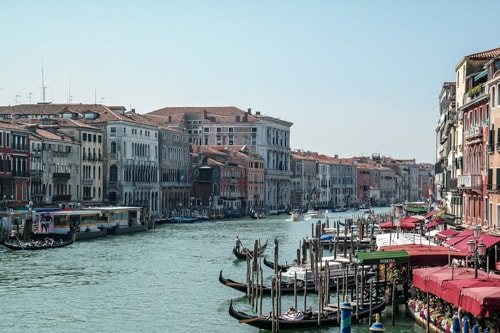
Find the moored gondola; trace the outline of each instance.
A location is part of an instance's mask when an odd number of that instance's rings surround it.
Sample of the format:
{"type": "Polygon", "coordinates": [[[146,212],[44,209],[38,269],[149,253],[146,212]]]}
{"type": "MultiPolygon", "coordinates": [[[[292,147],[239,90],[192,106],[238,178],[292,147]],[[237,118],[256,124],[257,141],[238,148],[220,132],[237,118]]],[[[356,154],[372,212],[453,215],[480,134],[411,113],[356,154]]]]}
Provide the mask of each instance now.
{"type": "MultiPolygon", "coordinates": [[[[268,260],[267,257],[264,257],[263,262],[264,265],[274,270],[276,268],[276,264],[275,263],[268,260]]],[[[286,271],[293,265],[285,264],[285,265],[277,264],[277,267],[278,271],[286,271]]]]}
{"type": "MultiPolygon", "coordinates": [[[[336,307],[329,307],[328,310],[322,313],[320,318],[318,318],[318,313],[310,310],[304,311],[298,311],[290,308],[286,313],[279,316],[278,323],[279,329],[296,329],[316,327],[339,326],[340,322],[338,316],[341,314],[336,307]],[[291,312],[293,316],[289,314],[291,312]]],[[[245,323],[258,328],[267,330],[271,330],[273,322],[271,316],[261,316],[253,315],[234,309],[232,300],[231,299],[229,310],[230,315],[241,323],[245,323]]],[[[376,303],[360,305],[358,310],[353,304],[353,315],[350,321],[355,323],[358,319],[366,318],[384,310],[386,301],[382,300],[376,303]]]]}
{"type": "MultiPolygon", "coordinates": [[[[305,288],[307,293],[317,293],[316,288],[314,284],[309,280],[307,284],[302,280],[297,280],[297,285],[295,286],[293,282],[289,283],[286,282],[282,282],[280,288],[280,294],[294,294],[295,292],[303,294],[305,288]]],[[[223,284],[238,291],[246,293],[248,290],[248,284],[244,282],[238,282],[228,278],[224,277],[221,269],[219,276],[219,281],[223,284]]],[[[329,289],[332,291],[336,290],[338,284],[340,288],[343,284],[343,278],[337,279],[330,279],[329,289]]],[[[270,295],[273,288],[269,285],[262,285],[258,284],[253,287],[262,290],[262,294],[270,295]]],[[[355,279],[354,281],[354,276],[348,276],[348,284],[353,286],[355,279]]]]}

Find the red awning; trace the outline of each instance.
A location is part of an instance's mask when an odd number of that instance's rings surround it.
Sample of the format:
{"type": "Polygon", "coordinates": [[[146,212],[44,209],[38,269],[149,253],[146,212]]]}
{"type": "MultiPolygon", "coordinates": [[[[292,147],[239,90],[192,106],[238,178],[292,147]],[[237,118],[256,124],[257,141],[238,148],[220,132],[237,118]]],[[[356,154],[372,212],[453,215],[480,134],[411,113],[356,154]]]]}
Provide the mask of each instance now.
{"type": "Polygon", "coordinates": [[[414,229],[416,226],[416,224],[407,222],[384,222],[380,224],[380,228],[385,229],[397,228],[398,226],[402,229],[414,229]]]}
{"type": "Polygon", "coordinates": [[[437,218],[435,219],[429,223],[425,225],[425,228],[431,228],[443,223],[444,222],[444,218],[437,218]]]}
{"type": "Polygon", "coordinates": [[[437,233],[435,236],[435,238],[442,240],[446,240],[448,237],[452,237],[460,233],[454,229],[447,229],[437,233]]]}
{"type": "Polygon", "coordinates": [[[423,291],[427,291],[425,282],[427,275],[428,277],[431,273],[439,271],[444,269],[447,267],[429,267],[425,268],[413,269],[413,285],[423,291]]]}
{"type": "Polygon", "coordinates": [[[406,217],[402,217],[400,220],[401,223],[405,222],[406,223],[410,223],[417,224],[424,220],[411,216],[404,216],[406,217]]]}
{"type": "Polygon", "coordinates": [[[431,211],[424,216],[425,219],[428,219],[433,216],[439,211],[437,210],[433,210],[431,211]]]}
{"type": "Polygon", "coordinates": [[[441,298],[453,304],[461,304],[461,292],[463,288],[489,287],[490,286],[500,287],[500,278],[495,275],[490,275],[489,279],[477,279],[455,280],[448,280],[443,282],[442,287],[442,291],[441,298]]]}
{"type": "MultiPolygon", "coordinates": [[[[500,242],[500,237],[489,235],[481,235],[481,236],[478,241],[479,244],[482,241],[485,245],[487,249],[493,246],[499,242],[500,242]]],[[[459,242],[454,244],[453,247],[461,252],[468,254],[467,253],[467,242],[472,239],[473,241],[474,239],[473,235],[469,235],[469,236],[463,239],[459,242]]]]}
{"type": "Polygon", "coordinates": [[[471,313],[475,316],[489,317],[491,314],[500,312],[500,277],[494,275],[488,274],[484,271],[478,270],[478,279],[474,278],[474,269],[459,267],[453,267],[445,266],[441,267],[422,268],[413,270],[413,281],[415,286],[425,292],[431,293],[438,297],[450,302],[457,307],[461,307],[464,310],[471,313]],[[459,295],[457,303],[457,296],[450,294],[455,294],[459,295]]]}
{"type": "Polygon", "coordinates": [[[403,245],[397,245],[381,246],[379,251],[388,251],[405,250],[410,257],[410,265],[415,266],[440,266],[447,265],[451,259],[464,259],[467,255],[457,251],[450,251],[450,249],[443,246],[431,246],[423,244],[407,244],[403,245]]]}
{"type": "Polygon", "coordinates": [[[470,236],[471,235],[473,235],[473,231],[471,230],[464,230],[454,236],[443,243],[444,246],[452,246],[457,243],[470,236]]]}
{"type": "Polygon", "coordinates": [[[489,317],[491,315],[500,311],[500,288],[494,286],[490,287],[465,288],[461,290],[461,304],[462,309],[470,313],[475,316],[485,317],[489,317]]]}

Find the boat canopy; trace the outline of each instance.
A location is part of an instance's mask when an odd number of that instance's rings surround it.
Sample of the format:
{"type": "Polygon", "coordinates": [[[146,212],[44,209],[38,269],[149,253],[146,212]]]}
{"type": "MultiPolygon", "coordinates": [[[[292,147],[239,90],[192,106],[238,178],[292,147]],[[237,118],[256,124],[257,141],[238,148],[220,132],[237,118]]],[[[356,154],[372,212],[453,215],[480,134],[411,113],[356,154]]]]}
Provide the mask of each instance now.
{"type": "Polygon", "coordinates": [[[397,251],[388,251],[366,252],[358,252],[357,255],[360,264],[365,265],[372,265],[383,264],[398,263],[396,264],[409,263],[410,261],[410,255],[404,250],[399,250],[397,251]]]}

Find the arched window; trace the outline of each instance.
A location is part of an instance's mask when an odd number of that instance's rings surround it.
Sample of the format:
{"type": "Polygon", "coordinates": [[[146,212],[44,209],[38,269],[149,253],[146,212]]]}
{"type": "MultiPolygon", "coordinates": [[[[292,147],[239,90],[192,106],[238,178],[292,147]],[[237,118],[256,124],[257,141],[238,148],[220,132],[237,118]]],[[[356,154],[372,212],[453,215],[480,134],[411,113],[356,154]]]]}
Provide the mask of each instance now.
{"type": "Polygon", "coordinates": [[[117,181],[118,177],[118,169],[116,165],[111,165],[110,168],[110,173],[109,171],[110,177],[110,181],[117,181]]]}

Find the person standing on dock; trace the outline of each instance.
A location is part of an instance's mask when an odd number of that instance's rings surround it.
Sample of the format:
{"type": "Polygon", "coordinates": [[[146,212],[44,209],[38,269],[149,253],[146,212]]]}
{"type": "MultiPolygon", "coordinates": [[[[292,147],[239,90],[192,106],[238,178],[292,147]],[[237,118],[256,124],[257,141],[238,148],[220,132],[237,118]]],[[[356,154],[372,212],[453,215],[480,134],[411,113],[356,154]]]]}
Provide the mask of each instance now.
{"type": "Polygon", "coordinates": [[[235,250],[239,253],[242,246],[242,243],[238,236],[237,236],[235,240],[235,250]]]}

